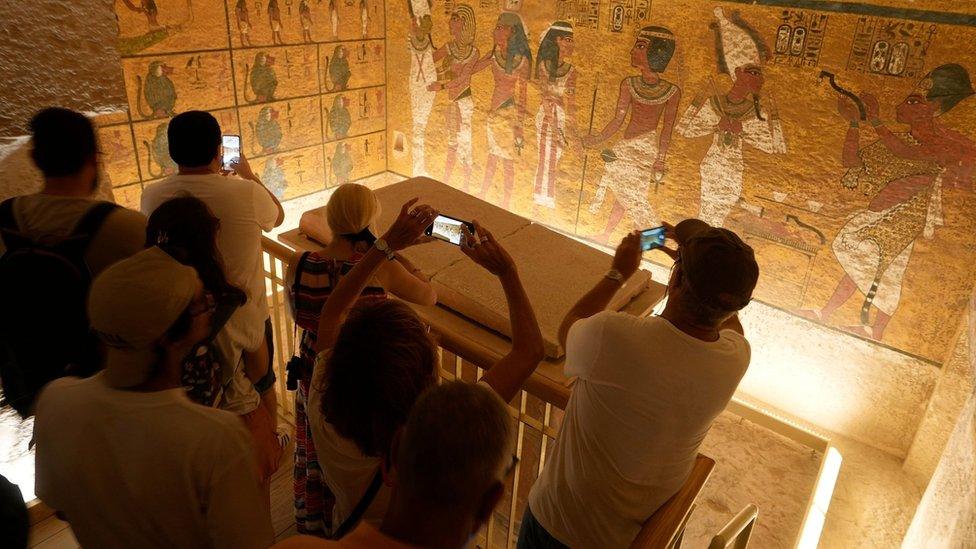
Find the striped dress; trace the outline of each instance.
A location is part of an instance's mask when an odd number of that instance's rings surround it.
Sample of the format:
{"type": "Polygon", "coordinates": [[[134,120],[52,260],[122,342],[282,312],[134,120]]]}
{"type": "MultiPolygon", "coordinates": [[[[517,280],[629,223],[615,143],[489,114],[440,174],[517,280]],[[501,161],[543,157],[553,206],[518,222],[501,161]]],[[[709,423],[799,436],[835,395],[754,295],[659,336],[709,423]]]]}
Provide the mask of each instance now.
{"type": "MultiPolygon", "coordinates": [[[[302,330],[300,348],[303,370],[299,379],[296,399],[294,473],[294,485],[296,524],[298,532],[325,537],[333,530],[332,511],[335,499],[322,477],[323,473],[319,465],[308,420],[307,404],[312,372],[315,360],[314,344],[322,307],[338,282],[339,278],[349,272],[362,256],[357,254],[348,260],[339,260],[323,257],[314,252],[306,252],[301,257],[296,268],[295,281],[290,292],[290,298],[298,329],[302,330]]],[[[369,285],[359,297],[357,304],[387,298],[384,288],[369,285]]]]}

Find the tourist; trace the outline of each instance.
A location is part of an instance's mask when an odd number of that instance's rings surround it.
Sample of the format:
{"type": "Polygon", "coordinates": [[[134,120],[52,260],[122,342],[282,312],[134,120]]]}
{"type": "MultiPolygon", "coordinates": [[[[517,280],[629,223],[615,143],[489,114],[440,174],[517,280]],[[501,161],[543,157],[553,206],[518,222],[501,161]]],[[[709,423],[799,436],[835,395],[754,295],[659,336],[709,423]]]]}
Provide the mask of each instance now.
{"type": "Polygon", "coordinates": [[[245,290],[248,299],[230,318],[212,343],[228,363],[236,366],[222,373],[224,387],[219,407],[238,414],[246,423],[258,452],[258,463],[266,492],[270,498],[270,477],[277,470],[287,439],[277,434],[277,405],[274,388],[275,374],[271,366],[272,349],[270,316],[267,305],[261,241],[262,231],[268,231],[281,224],[284,216],[280,203],[255,175],[243,154],[232,166],[235,175],[222,173],[221,128],[213,115],[200,111],[187,111],[171,119],[167,130],[170,155],[179,168],[178,174],[147,187],[142,196],[141,210],[148,215],[169,199],[189,194],[203,201],[221,223],[216,245],[223,259],[228,283],[245,290]]]}
{"type": "Polygon", "coordinates": [[[641,258],[640,235],[636,232],[625,237],[616,252],[611,269],[566,315],[560,329],[560,340],[566,350],[565,374],[576,378],[561,429],[544,469],[531,492],[519,534],[519,548],[582,547],[628,547],[646,520],[680,488],[690,473],[700,445],[715,418],[725,409],[749,364],[751,351],[735,312],[747,305],[760,273],[752,249],[730,230],[712,227],[699,220],[686,220],[668,232],[678,245],[677,251],[664,248],[676,260],[668,285],[667,305],[660,316],[645,318],[604,310],[620,286],[637,271],[641,258]]]}
{"type": "Polygon", "coordinates": [[[306,536],[291,538],[275,546],[282,549],[295,549],[320,547],[381,548],[430,547],[452,549],[463,549],[488,521],[505,492],[505,480],[514,465],[514,426],[506,405],[497,394],[483,385],[453,381],[427,390],[413,406],[406,423],[393,445],[389,467],[384,465],[384,478],[393,487],[389,508],[379,528],[364,522],[339,542],[328,542],[306,536]]]}
{"type": "Polygon", "coordinates": [[[142,214],[93,198],[98,179],[96,134],[91,123],[83,114],[60,108],[48,108],[37,113],[30,122],[32,158],[45,177],[41,192],[9,199],[0,204],[0,302],[6,310],[17,314],[0,315],[0,346],[10,350],[9,359],[0,361],[0,377],[3,381],[5,399],[24,417],[30,416],[37,391],[47,382],[62,375],[89,375],[101,368],[102,358],[84,315],[85,299],[91,278],[110,265],[139,251],[143,243],[146,220],[142,214]],[[48,346],[52,334],[56,334],[60,345],[48,346]]]}
{"type": "MultiPolygon", "coordinates": [[[[416,199],[405,204],[393,225],[338,283],[322,309],[314,349],[319,352],[310,389],[308,407],[310,424],[322,476],[335,497],[332,537],[340,538],[362,519],[376,526],[382,520],[390,500],[390,490],[382,484],[380,469],[388,454],[394,433],[402,426],[418,396],[435,383],[437,374],[437,349],[424,324],[412,309],[399,300],[382,300],[353,308],[362,292],[383,265],[396,260],[397,252],[419,240],[438,214],[427,205],[410,210],[416,199]]],[[[543,357],[543,343],[539,328],[512,259],[489,232],[475,223],[476,233],[467,233],[462,252],[501,280],[511,317],[512,350],[487,370],[482,380],[506,401],[512,400],[543,357]]]]}
{"type": "MultiPolygon", "coordinates": [[[[380,213],[380,205],[373,192],[365,186],[348,183],[339,186],[330,197],[325,216],[331,235],[325,248],[315,252],[296,253],[290,260],[286,277],[290,303],[297,325],[302,330],[298,356],[289,366],[289,386],[296,388],[295,413],[294,480],[296,525],[299,532],[324,536],[331,531],[333,497],[324,483],[308,422],[308,394],[315,358],[314,343],[322,307],[340,278],[349,271],[375,241],[375,223],[380,213]]],[[[397,256],[397,261],[384,263],[377,272],[374,285],[365,288],[357,302],[361,304],[387,298],[387,291],[402,299],[424,305],[434,305],[436,296],[428,279],[403,256],[397,256]]]]}
{"type": "Polygon", "coordinates": [[[205,290],[214,296],[215,308],[210,335],[189,353],[184,365],[182,381],[188,397],[195,402],[208,406],[214,405],[220,393],[223,369],[233,369],[236,365],[228,362],[211,343],[230,317],[247,300],[244,291],[227,282],[221,256],[216,244],[220,223],[205,204],[197,198],[188,195],[166,201],[156,209],[148,219],[146,238],[146,247],[158,246],[179,262],[194,268],[202,280],[205,290]]]}
{"type": "Polygon", "coordinates": [[[250,440],[238,417],[230,413],[200,406],[187,399],[180,383],[183,361],[188,352],[210,334],[214,303],[193,268],[183,265],[155,246],[108,267],[92,284],[88,309],[92,325],[109,349],[104,371],[86,379],[67,377],[51,382],[39,395],[35,427],[36,451],[36,494],[45,504],[64,515],[82,547],[267,547],[274,539],[267,507],[262,503],[250,440]]]}

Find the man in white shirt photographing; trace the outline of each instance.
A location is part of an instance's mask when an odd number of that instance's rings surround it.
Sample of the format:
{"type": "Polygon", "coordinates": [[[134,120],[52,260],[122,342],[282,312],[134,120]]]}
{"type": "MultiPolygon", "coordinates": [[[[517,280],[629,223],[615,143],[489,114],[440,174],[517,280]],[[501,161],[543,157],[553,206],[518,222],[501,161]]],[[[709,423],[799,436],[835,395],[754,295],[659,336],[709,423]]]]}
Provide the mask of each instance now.
{"type": "Polygon", "coordinates": [[[611,270],[568,312],[560,328],[560,340],[566,348],[565,375],[577,377],[555,447],[529,498],[529,505],[520,529],[519,548],[580,547],[628,547],[645,521],[681,487],[691,470],[700,445],[715,418],[725,409],[749,364],[751,351],[736,313],[750,301],[760,272],[752,249],[733,232],[690,218],[668,229],[668,236],[678,243],[677,250],[661,248],[676,261],[668,283],[668,301],[661,316],[645,318],[604,310],[620,286],[637,271],[641,259],[640,232],[626,236],[616,251],[611,270]]]}

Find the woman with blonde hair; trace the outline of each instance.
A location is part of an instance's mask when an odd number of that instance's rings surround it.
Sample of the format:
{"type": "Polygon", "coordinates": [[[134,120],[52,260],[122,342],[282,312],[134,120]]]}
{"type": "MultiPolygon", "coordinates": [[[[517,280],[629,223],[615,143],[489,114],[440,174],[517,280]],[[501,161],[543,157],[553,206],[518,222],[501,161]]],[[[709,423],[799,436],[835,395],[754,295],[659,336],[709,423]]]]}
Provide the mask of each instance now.
{"type": "MultiPolygon", "coordinates": [[[[302,330],[298,355],[288,366],[288,388],[297,389],[296,399],[294,473],[296,523],[298,531],[324,537],[332,532],[332,510],[335,500],[322,476],[308,421],[307,408],[309,389],[315,358],[316,333],[322,308],[341,277],[348,273],[371,247],[375,238],[375,223],[382,209],[373,192],[363,185],[348,183],[339,186],[332,195],[326,209],[326,220],[332,235],[324,249],[313,252],[296,253],[290,260],[286,279],[289,290],[289,300],[297,327],[302,330]]],[[[397,255],[397,260],[385,262],[358,297],[357,303],[384,302],[389,292],[404,300],[425,305],[436,304],[436,295],[427,278],[404,257],[397,255]]]]}

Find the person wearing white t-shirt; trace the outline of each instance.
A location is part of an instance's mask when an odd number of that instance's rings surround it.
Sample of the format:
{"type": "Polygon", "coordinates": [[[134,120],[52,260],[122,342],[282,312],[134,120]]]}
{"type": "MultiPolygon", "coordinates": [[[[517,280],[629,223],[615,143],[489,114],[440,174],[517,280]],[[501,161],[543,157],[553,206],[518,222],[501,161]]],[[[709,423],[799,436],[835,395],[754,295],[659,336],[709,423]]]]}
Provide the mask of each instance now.
{"type": "Polygon", "coordinates": [[[275,376],[271,366],[272,347],[261,244],[262,233],[282,224],[284,216],[280,202],[256,177],[243,155],[231,166],[236,175],[222,172],[221,128],[213,115],[202,111],[187,111],[171,119],[167,130],[170,155],[179,168],[178,174],[146,187],[142,196],[141,209],[147,216],[167,200],[180,196],[191,195],[204,202],[220,222],[217,243],[229,283],[245,290],[248,299],[231,317],[215,338],[214,345],[220,359],[224,390],[219,406],[240,416],[252,435],[263,482],[270,498],[270,478],[277,469],[285,443],[276,433],[276,400],[273,388],[275,376]]]}
{"type": "Polygon", "coordinates": [[[36,443],[36,492],[41,501],[65,516],[82,547],[264,548],[274,542],[269,510],[263,503],[248,434],[235,414],[191,403],[180,384],[185,355],[209,334],[215,304],[192,267],[186,267],[155,246],[108,267],[92,284],[88,306],[92,327],[108,348],[105,370],[87,379],[65,377],[47,384],[38,398],[34,431],[36,443]]]}
{"type": "Polygon", "coordinates": [[[520,526],[519,549],[571,547],[628,548],[646,520],[680,488],[690,473],[700,445],[715,418],[725,409],[750,363],[750,350],[736,312],[748,304],[760,273],[752,249],[732,232],[692,219],[668,228],[668,235],[678,243],[678,249],[661,248],[676,261],[668,284],[667,305],[660,316],[644,318],[604,310],[616,291],[639,267],[641,252],[639,231],[626,236],[617,250],[610,272],[567,313],[558,333],[566,351],[565,374],[576,378],[558,437],[544,469],[530,493],[529,504],[520,526]]]}

